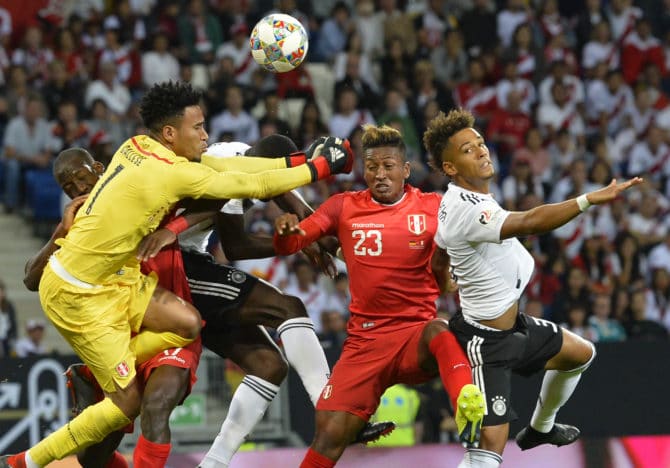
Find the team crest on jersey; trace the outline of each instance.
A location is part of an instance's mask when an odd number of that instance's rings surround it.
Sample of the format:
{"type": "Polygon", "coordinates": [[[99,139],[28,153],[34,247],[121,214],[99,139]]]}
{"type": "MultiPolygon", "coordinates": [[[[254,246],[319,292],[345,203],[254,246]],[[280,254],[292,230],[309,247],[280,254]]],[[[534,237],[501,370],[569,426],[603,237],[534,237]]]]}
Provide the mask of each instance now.
{"type": "Polygon", "coordinates": [[[244,272],[237,270],[233,270],[231,274],[230,275],[230,281],[231,279],[233,283],[240,284],[242,283],[246,280],[246,276],[244,272]]]}
{"type": "Polygon", "coordinates": [[[122,360],[122,362],[118,364],[115,368],[116,371],[119,376],[123,378],[123,377],[127,377],[129,374],[129,368],[126,362],[122,360]]]}
{"type": "Polygon", "coordinates": [[[482,225],[486,225],[491,221],[492,217],[493,216],[491,211],[489,210],[484,210],[480,212],[479,221],[482,225]]]}
{"type": "Polygon", "coordinates": [[[410,232],[416,235],[422,234],[426,229],[426,219],[424,214],[413,214],[408,216],[408,227],[410,232]]]}
{"type": "Polygon", "coordinates": [[[326,385],[324,388],[322,395],[322,396],[324,400],[329,399],[332,394],[332,385],[326,385]]]}

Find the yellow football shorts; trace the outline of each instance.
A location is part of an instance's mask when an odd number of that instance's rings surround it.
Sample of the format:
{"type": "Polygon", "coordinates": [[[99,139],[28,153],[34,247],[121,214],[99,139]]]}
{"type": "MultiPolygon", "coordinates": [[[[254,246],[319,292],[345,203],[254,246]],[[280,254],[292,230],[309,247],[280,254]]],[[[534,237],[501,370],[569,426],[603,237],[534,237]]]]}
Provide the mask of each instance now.
{"type": "Polygon", "coordinates": [[[88,287],[75,286],[55,273],[50,264],[46,264],[39,288],[40,301],[45,314],[71,346],[77,354],[91,370],[104,391],[110,393],[116,390],[115,384],[124,389],[135,376],[135,356],[129,349],[131,333],[139,331],[145,313],[158,281],[155,274],[146,275],[138,274],[136,280],[88,287]]]}

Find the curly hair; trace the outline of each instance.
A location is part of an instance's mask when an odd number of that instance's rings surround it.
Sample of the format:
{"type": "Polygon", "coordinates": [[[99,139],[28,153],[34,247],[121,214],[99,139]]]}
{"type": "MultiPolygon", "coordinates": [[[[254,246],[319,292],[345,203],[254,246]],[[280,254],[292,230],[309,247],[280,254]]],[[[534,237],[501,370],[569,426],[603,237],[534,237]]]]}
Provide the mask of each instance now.
{"type": "Polygon", "coordinates": [[[142,97],[140,104],[140,113],[144,126],[152,132],[160,133],[164,125],[175,125],[179,119],[183,117],[185,108],[198,105],[202,97],[202,93],[194,89],[189,83],[168,81],[156,84],[142,97]]]}
{"type": "Polygon", "coordinates": [[[380,147],[394,147],[398,149],[402,157],[402,161],[406,162],[406,146],[401,133],[396,129],[387,125],[377,126],[369,124],[363,126],[364,133],[361,138],[362,142],[362,148],[364,152],[369,149],[380,147]]]}
{"type": "Polygon", "coordinates": [[[423,136],[423,141],[426,148],[430,154],[431,162],[435,169],[442,169],[442,155],[448,144],[451,137],[458,132],[466,128],[474,127],[475,117],[468,111],[460,108],[452,110],[446,116],[442,111],[435,118],[429,122],[427,129],[423,136]]]}

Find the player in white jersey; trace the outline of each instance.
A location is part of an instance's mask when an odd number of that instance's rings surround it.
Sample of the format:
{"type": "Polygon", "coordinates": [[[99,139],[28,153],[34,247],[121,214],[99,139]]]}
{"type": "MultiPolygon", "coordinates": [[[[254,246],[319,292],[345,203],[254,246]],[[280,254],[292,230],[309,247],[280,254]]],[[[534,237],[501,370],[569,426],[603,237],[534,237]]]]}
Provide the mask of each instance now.
{"type": "MultiPolygon", "coordinates": [[[[234,394],[225,420],[218,435],[200,465],[204,468],[227,466],[241,444],[262,417],[277,392],[288,370],[282,354],[265,330],[265,326],[276,329],[283,345],[286,358],[299,375],[313,403],[317,401],[331,371],[314,330],[314,325],[300,299],[284,294],[266,281],[233,267],[215,263],[206,250],[208,238],[215,227],[228,260],[269,257],[276,255],[271,236],[250,235],[245,232],[243,214],[256,200],[229,200],[214,218],[186,230],[179,235],[179,243],[192,299],[206,323],[201,332],[202,343],[221,357],[229,358],[243,369],[247,374],[234,394]]],[[[228,157],[248,154],[266,156],[295,153],[298,149],[291,140],[280,135],[272,135],[261,140],[252,147],[238,142],[212,144],[204,153],[212,157],[228,157]]],[[[313,211],[296,192],[289,192],[273,199],[283,210],[295,213],[302,219],[313,211]]],[[[140,249],[140,255],[148,256],[174,241],[174,232],[167,229],[160,229],[145,239],[140,249]]],[[[367,424],[358,436],[356,442],[370,442],[391,431],[395,426],[389,422],[367,424]]],[[[326,253],[313,253],[312,258],[320,257],[323,268],[334,268],[326,253]]]]}
{"type": "Polygon", "coordinates": [[[502,209],[489,192],[489,184],[494,174],[489,152],[480,133],[473,128],[475,118],[467,111],[459,109],[432,119],[423,137],[425,146],[432,156],[435,167],[440,168],[452,180],[442,200],[438,214],[439,224],[435,239],[440,255],[450,258],[452,275],[457,279],[462,310],[450,320],[450,328],[466,351],[473,369],[473,380],[485,395],[487,403],[479,449],[468,449],[459,468],[497,468],[502,462],[502,455],[509,432],[509,421],[517,418],[511,406],[511,373],[527,375],[546,369],[537,405],[530,422],[516,437],[517,444],[524,450],[546,443],[559,446],[571,443],[579,437],[579,430],[573,426],[555,423],[556,413],[571,395],[584,371],[595,357],[595,349],[591,343],[551,322],[527,316],[518,312],[518,301],[532,274],[535,261],[515,237],[548,232],[570,221],[592,205],[602,204],[613,200],[625,190],[641,182],[640,177],[618,184],[614,180],[606,187],[560,203],[543,205],[524,212],[510,212],[502,209]]]}

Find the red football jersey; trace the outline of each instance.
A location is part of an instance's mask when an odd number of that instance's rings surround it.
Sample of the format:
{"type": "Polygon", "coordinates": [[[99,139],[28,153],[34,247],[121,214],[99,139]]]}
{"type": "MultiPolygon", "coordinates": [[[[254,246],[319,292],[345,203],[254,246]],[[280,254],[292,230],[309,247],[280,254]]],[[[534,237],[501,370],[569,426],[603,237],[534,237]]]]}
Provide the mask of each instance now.
{"type": "Polygon", "coordinates": [[[437,226],[437,213],[441,198],[437,193],[425,193],[407,184],[402,200],[392,205],[382,205],[372,199],[370,191],[348,192],[332,196],[309,217],[300,223],[301,228],[307,232],[306,236],[294,235],[283,237],[275,236],[275,243],[278,253],[294,252],[324,235],[335,235],[339,238],[348,271],[352,299],[350,304],[351,318],[348,324],[349,335],[364,335],[372,333],[382,333],[434,318],[436,314],[435,302],[440,292],[431,270],[430,261],[435,248],[433,240],[437,226]]]}

